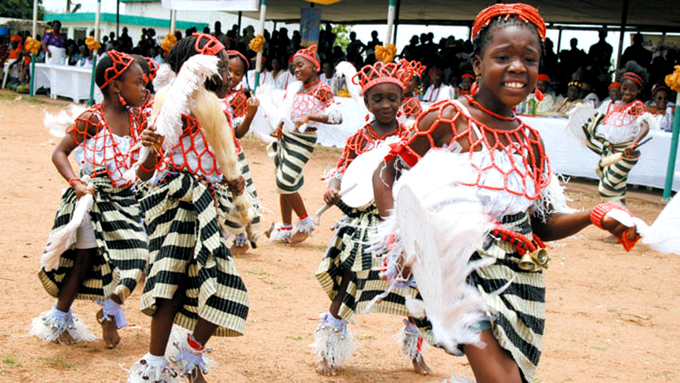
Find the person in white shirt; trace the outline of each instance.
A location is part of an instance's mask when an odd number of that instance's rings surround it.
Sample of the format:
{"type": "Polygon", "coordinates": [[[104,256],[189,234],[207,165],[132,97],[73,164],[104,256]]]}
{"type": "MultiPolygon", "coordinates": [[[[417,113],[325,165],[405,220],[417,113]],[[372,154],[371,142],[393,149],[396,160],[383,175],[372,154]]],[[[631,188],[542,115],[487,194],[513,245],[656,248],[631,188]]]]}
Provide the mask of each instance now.
{"type": "Polygon", "coordinates": [[[329,62],[323,62],[322,67],[322,72],[319,77],[321,81],[326,83],[332,90],[335,95],[339,89],[339,85],[338,78],[334,72],[334,66],[329,62]]]}
{"type": "Polygon", "coordinates": [[[275,82],[276,84],[276,88],[285,90],[292,83],[297,80],[293,74],[294,67],[293,69],[293,64],[292,57],[288,63],[288,70],[282,73],[277,77],[275,82]]]}
{"type": "Polygon", "coordinates": [[[429,70],[428,74],[430,78],[431,85],[427,88],[425,93],[422,98],[422,102],[433,103],[441,100],[452,99],[453,97],[453,87],[443,84],[444,72],[441,68],[434,67],[429,70]]]}
{"type": "MultiPolygon", "coordinates": [[[[266,68],[264,64],[266,59],[263,55],[262,59],[263,63],[262,67],[262,71],[260,74],[258,86],[265,84],[269,84],[275,86],[274,76],[266,68]]],[[[247,78],[240,84],[247,89],[252,90],[255,86],[255,74],[256,72],[254,63],[256,62],[254,58],[251,62],[251,68],[247,73],[247,78]]]]}

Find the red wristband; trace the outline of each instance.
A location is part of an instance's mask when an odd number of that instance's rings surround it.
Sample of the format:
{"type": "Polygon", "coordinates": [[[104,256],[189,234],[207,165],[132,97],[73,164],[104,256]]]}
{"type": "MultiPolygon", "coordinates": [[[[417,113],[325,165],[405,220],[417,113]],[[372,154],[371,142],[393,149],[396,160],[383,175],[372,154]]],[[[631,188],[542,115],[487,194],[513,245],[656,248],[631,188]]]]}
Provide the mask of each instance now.
{"type": "Polygon", "coordinates": [[[602,220],[606,214],[612,210],[616,209],[625,211],[632,216],[632,215],[628,209],[621,205],[610,201],[598,204],[591,213],[590,218],[591,222],[597,227],[603,230],[605,230],[601,225],[602,220]]]}
{"type": "Polygon", "coordinates": [[[74,181],[78,181],[82,182],[82,180],[78,177],[73,177],[71,178],[70,178],[68,182],[69,186],[73,188],[73,183],[74,181]]]}

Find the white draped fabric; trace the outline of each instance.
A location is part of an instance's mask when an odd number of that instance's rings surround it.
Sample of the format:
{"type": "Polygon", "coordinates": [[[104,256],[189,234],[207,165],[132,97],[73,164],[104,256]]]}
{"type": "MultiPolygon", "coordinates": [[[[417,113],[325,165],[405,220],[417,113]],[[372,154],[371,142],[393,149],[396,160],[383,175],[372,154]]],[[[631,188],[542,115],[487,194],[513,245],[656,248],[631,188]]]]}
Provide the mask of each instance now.
{"type": "MultiPolygon", "coordinates": [[[[53,98],[60,96],[72,99],[75,102],[89,99],[90,91],[90,84],[92,72],[92,68],[82,68],[71,66],[43,64],[35,63],[35,89],[43,88],[50,88],[50,93],[53,98]]],[[[103,96],[95,83],[94,90],[94,94],[95,102],[100,102],[103,96]]]]}

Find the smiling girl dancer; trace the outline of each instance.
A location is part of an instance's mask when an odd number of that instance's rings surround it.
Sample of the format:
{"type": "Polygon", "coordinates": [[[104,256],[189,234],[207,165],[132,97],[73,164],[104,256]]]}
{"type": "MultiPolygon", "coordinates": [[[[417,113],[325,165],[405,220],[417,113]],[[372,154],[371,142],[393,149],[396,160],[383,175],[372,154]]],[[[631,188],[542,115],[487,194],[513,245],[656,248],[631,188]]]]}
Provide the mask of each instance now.
{"type": "Polygon", "coordinates": [[[601,157],[596,172],[600,178],[598,190],[603,200],[616,201],[625,204],[628,175],[639,159],[641,152],[637,147],[640,142],[648,133],[651,125],[656,126],[656,122],[651,114],[646,112],[645,104],[636,98],[643,88],[648,75],[646,70],[634,62],[628,62],[620,79],[622,100],[611,103],[606,112],[595,114],[582,128],[586,138],[586,146],[601,157]],[[603,163],[603,159],[621,152],[623,156],[619,161],[609,164],[603,163]]]}
{"type": "Polygon", "coordinates": [[[72,220],[77,200],[89,193],[94,196],[94,203],[76,233],[76,243],[59,257],[57,269],[41,267],[39,277],[46,291],[58,299],[53,309],[34,321],[33,333],[45,340],[66,343],[83,340],[86,330],[72,313],[71,306],[75,299],[93,299],[104,301],[104,307],[95,315],[102,326],[106,348],[115,348],[120,340],[117,329],[127,326],[121,305],[136,287],[146,263],[147,253],[146,237],[141,224],[141,213],[130,183],[123,179],[123,173],[137,160],[138,150],[132,150],[147,122],[136,109],[142,105],[147,95],[141,67],[128,54],[110,50],[97,66],[94,79],[104,95],[102,103],[94,105],[80,115],[54,152],[52,160],[62,177],[67,180],[70,187],[64,190],[48,243],[72,220]],[[67,157],[74,149],[76,161],[81,165],[80,177],[76,175],[67,157]],[[90,178],[89,182],[84,181],[86,175],[90,178]]]}
{"type": "Polygon", "coordinates": [[[314,220],[309,216],[299,191],[304,183],[303,168],[311,157],[317,138],[316,131],[320,124],[342,124],[342,117],[334,102],[334,97],[331,88],[320,80],[318,74],[320,66],[317,56],[317,46],[313,45],[308,48],[299,50],[293,58],[294,74],[302,84],[294,94],[290,94],[296,89],[290,86],[285,98],[291,97],[290,110],[286,111],[286,115],[294,125],[294,132],[284,128],[282,122],[273,136],[278,139],[276,144],[277,152],[275,157],[276,173],[276,190],[280,195],[280,203],[282,222],[274,225],[269,238],[275,241],[285,243],[296,243],[304,241],[316,227],[314,220]],[[298,215],[299,220],[294,231],[292,224],[292,211],[298,215]]]}
{"type": "Polygon", "coordinates": [[[256,189],[251,175],[250,168],[243,149],[238,140],[248,133],[259,106],[259,100],[255,97],[250,97],[250,92],[245,90],[242,83],[244,76],[249,65],[247,60],[239,51],[227,50],[229,60],[228,64],[231,80],[231,90],[227,97],[221,100],[224,110],[230,115],[235,133],[235,142],[237,151],[239,167],[246,183],[246,191],[252,195],[254,210],[256,214],[252,221],[235,236],[231,250],[233,254],[244,254],[250,246],[255,248],[261,220],[259,202],[256,189]]]}
{"type": "Polygon", "coordinates": [[[427,68],[418,61],[410,61],[402,60],[399,64],[402,69],[406,71],[407,74],[404,85],[404,95],[401,107],[399,112],[398,117],[401,122],[413,121],[421,114],[423,110],[420,102],[417,97],[417,92],[424,70],[427,68]]]}
{"type": "MultiPolygon", "coordinates": [[[[170,356],[180,375],[187,376],[191,382],[204,382],[208,367],[205,355],[208,351],[206,344],[212,336],[239,336],[243,334],[248,310],[248,295],[224,240],[219,222],[220,216],[229,214],[232,205],[224,185],[234,195],[241,195],[245,183],[242,177],[235,180],[225,180],[218,166],[216,154],[207,142],[199,120],[186,111],[182,115],[182,134],[177,145],[170,152],[156,156],[149,156],[138,172],[140,178],[147,181],[152,175],[154,169],[158,168],[157,184],[141,202],[149,237],[150,268],[141,300],[141,311],[152,317],[149,352],[129,370],[128,382],[169,381],[177,374],[168,364],[165,354],[173,323],[190,331],[185,335],[173,336],[173,343],[178,349],[176,354],[170,356]]],[[[223,99],[228,94],[230,77],[227,67],[228,57],[224,47],[213,35],[195,34],[181,40],[169,52],[167,59],[173,72],[179,72],[185,62],[193,56],[201,54],[219,57],[219,78],[209,78],[203,86],[223,99]]],[[[142,144],[157,148],[162,141],[151,126],[142,135],[142,144]]],[[[227,118],[221,111],[218,117],[227,118]]]]}
{"type": "MultiPolygon", "coordinates": [[[[348,139],[343,153],[331,178],[324,199],[326,204],[335,205],[347,215],[342,221],[316,273],[317,278],[332,301],[328,312],[321,315],[322,321],[315,334],[315,350],[318,356],[317,372],[322,375],[337,375],[340,366],[350,358],[352,349],[352,334],[347,325],[356,312],[365,313],[369,306],[371,312],[380,312],[408,316],[403,289],[395,290],[378,303],[370,305],[373,298],[383,293],[390,285],[380,279],[378,273],[372,271],[373,255],[368,251],[369,235],[375,232],[380,219],[375,203],[363,208],[350,208],[341,201],[339,194],[341,179],[346,169],[356,157],[375,148],[382,142],[391,137],[404,140],[408,135],[409,129],[396,119],[403,97],[404,82],[411,78],[413,68],[405,61],[399,64],[378,62],[372,66],[366,66],[353,77],[353,82],[361,86],[367,108],[376,117],[348,139]]],[[[419,346],[422,342],[414,325],[407,320],[402,336],[402,350],[412,362],[416,371],[423,374],[430,372],[422,357],[419,346]]],[[[417,291],[410,288],[407,293],[417,296],[417,291]]]]}
{"type": "Polygon", "coordinates": [[[477,93],[457,101],[446,101],[434,105],[419,118],[416,133],[403,144],[394,146],[385,166],[375,171],[373,184],[378,208],[382,217],[388,216],[394,203],[391,188],[397,175],[397,168],[413,167],[428,150],[443,148],[459,154],[470,166],[449,170],[471,176],[460,184],[472,187],[488,213],[499,222],[487,242],[472,255],[471,261],[489,257],[495,258],[495,263],[472,272],[467,282],[476,287],[494,315],[474,326],[486,346],[482,348],[467,344],[462,347],[478,382],[532,382],[540,356],[545,317],[545,288],[542,270],[545,264],[534,258],[523,268],[519,267],[520,254],[543,247],[541,240],[551,241],[573,235],[591,223],[631,240],[635,238],[635,228],[628,230],[604,214],[617,206],[603,204],[590,211],[567,213],[565,207],[557,204],[561,190],[551,172],[541,139],[537,131],[527,126],[513,114],[513,108],[528,96],[536,85],[546,27],[535,7],[523,4],[498,4],[483,10],[476,18],[472,32],[474,47],[472,62],[475,74],[479,80],[477,93]],[[509,287],[501,293],[492,294],[511,280],[509,287]]]}

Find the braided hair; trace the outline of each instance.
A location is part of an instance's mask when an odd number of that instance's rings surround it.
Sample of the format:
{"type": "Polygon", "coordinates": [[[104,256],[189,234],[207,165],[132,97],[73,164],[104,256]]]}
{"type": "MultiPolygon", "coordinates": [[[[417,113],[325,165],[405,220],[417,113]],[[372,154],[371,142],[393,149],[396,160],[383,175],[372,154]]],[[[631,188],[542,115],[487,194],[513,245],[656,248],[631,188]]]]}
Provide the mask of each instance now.
{"type": "MultiPolygon", "coordinates": [[[[166,60],[173,72],[178,73],[183,64],[190,58],[198,53],[195,49],[195,45],[198,38],[196,36],[190,35],[179,40],[173,47],[168,54],[166,60]]],[[[207,90],[215,92],[220,88],[221,80],[218,76],[214,76],[206,81],[205,86],[207,90]]],[[[201,48],[208,44],[209,40],[203,39],[199,43],[199,48],[201,48]]]]}

